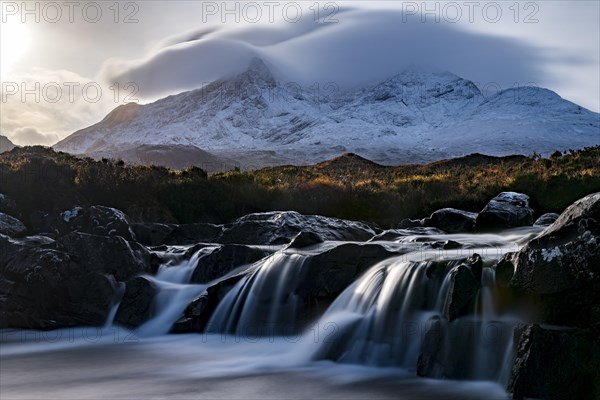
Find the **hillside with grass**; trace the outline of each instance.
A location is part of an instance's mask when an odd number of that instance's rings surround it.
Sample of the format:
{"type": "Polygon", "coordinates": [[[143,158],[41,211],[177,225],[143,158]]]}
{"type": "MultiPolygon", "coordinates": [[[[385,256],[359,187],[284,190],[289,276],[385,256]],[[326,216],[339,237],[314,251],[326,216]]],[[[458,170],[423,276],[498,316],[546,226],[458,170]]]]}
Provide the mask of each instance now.
{"type": "Polygon", "coordinates": [[[26,224],[33,224],[41,212],[59,212],[77,205],[101,204],[123,210],[134,220],[182,223],[201,222],[225,223],[248,213],[279,210],[293,210],[306,214],[316,214],[375,223],[383,227],[392,227],[404,218],[424,217],[438,208],[454,207],[477,212],[494,196],[501,191],[516,191],[530,195],[532,207],[539,213],[559,212],[576,200],[590,193],[600,191],[600,147],[554,154],[548,159],[536,155],[526,156],[492,157],[479,154],[428,164],[382,166],[353,154],[346,154],[326,162],[309,166],[283,166],[251,171],[236,170],[210,175],[196,167],[175,171],[163,167],[130,165],[118,160],[79,158],[47,148],[37,146],[20,148],[0,154],[0,192],[14,200],[18,212],[26,224]]]}

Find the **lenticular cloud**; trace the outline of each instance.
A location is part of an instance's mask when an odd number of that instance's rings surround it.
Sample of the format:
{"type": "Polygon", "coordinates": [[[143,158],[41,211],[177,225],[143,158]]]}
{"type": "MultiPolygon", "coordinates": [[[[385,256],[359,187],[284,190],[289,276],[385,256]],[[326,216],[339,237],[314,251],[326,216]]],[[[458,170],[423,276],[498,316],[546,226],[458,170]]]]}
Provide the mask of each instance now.
{"type": "Polygon", "coordinates": [[[166,39],[143,60],[109,60],[103,66],[102,77],[112,82],[134,82],[139,86],[141,97],[154,98],[200,87],[207,83],[243,72],[253,57],[262,58],[278,79],[305,84],[335,82],[339,87],[356,88],[388,78],[409,65],[425,66],[450,71],[484,85],[492,82],[507,87],[516,83],[537,82],[544,77],[541,67],[543,50],[512,39],[465,31],[459,25],[445,22],[422,22],[418,15],[407,19],[401,11],[345,10],[336,15],[337,23],[325,23],[306,18],[296,23],[281,22],[270,24],[213,25],[166,39]]]}

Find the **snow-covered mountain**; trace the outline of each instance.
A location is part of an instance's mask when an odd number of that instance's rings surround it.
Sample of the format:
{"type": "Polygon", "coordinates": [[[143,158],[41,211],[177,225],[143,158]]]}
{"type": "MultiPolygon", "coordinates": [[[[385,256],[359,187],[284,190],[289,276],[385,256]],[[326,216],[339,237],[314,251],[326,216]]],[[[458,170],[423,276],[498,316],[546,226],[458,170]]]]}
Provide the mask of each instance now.
{"type": "Polygon", "coordinates": [[[291,82],[278,82],[261,59],[253,59],[247,71],[231,79],[218,81],[199,89],[167,97],[147,105],[127,104],[116,108],[99,123],[76,132],[55,145],[56,149],[77,154],[118,156],[144,146],[155,146],[179,148],[193,146],[229,163],[233,160],[244,167],[258,167],[271,164],[291,163],[300,164],[321,161],[345,152],[353,152],[383,164],[431,161],[478,152],[493,155],[550,153],[556,150],[574,149],[600,144],[600,115],[563,99],[552,91],[534,87],[513,88],[485,97],[474,83],[448,72],[425,72],[412,68],[374,86],[352,91],[342,91],[331,85],[303,87],[291,82]]]}

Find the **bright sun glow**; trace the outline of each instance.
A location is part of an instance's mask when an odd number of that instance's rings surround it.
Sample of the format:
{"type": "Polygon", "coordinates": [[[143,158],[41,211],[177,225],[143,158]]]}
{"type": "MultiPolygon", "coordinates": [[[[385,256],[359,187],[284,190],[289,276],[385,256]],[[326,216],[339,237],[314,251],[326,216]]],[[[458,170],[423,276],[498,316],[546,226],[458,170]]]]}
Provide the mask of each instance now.
{"type": "Polygon", "coordinates": [[[22,23],[9,21],[5,23],[1,23],[0,30],[0,75],[4,76],[12,70],[20,58],[26,53],[29,43],[29,31],[26,25],[22,23]]]}

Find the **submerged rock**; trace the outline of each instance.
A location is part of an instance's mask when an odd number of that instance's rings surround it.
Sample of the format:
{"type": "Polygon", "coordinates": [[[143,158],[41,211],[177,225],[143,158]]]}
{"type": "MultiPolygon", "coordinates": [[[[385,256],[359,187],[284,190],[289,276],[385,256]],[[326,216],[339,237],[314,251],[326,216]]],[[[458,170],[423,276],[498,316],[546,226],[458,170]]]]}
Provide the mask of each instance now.
{"type": "Polygon", "coordinates": [[[499,230],[516,227],[529,226],[533,225],[533,218],[534,212],[529,206],[529,196],[521,193],[509,192],[503,192],[490,201],[477,216],[475,225],[475,229],[479,231],[484,231],[499,230]]]}

